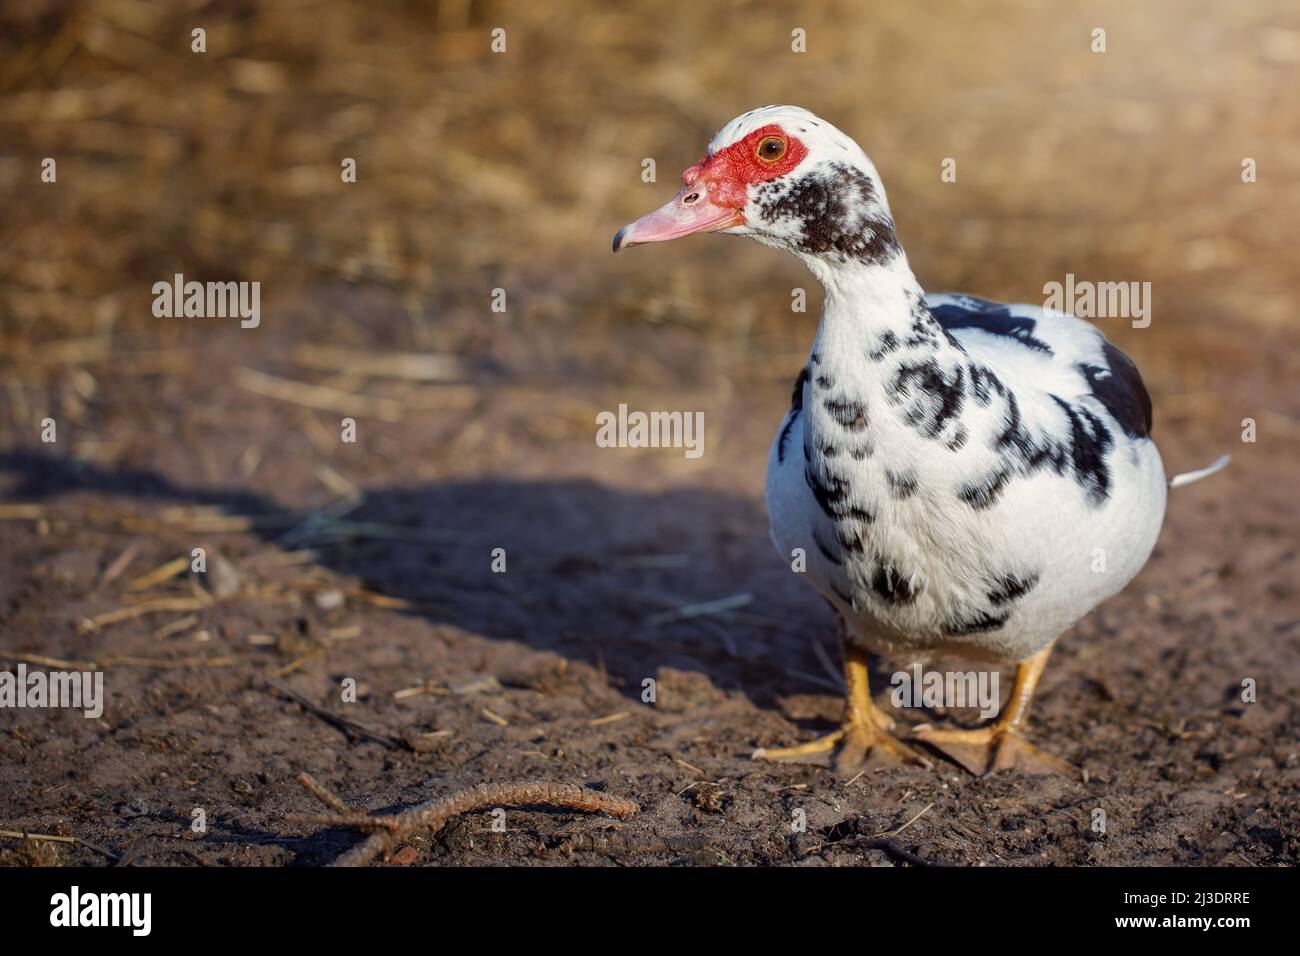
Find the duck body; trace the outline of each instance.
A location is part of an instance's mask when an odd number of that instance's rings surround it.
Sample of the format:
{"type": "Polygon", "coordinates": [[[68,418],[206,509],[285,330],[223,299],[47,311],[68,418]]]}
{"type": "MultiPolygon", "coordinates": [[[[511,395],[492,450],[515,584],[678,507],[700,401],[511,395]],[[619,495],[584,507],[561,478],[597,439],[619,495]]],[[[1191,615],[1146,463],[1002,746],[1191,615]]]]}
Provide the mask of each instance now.
{"type": "Polygon", "coordinates": [[[1027,305],[1003,306],[967,296],[925,295],[899,271],[896,291],[877,274],[871,292],[858,297],[851,286],[828,296],[821,328],[769,453],[766,494],[773,540],[787,562],[802,556],[808,579],[844,617],[851,639],[888,656],[920,660],[943,652],[1002,663],[1020,661],[1043,649],[1095,606],[1123,588],[1145,564],[1157,539],[1165,510],[1166,480],[1160,455],[1150,436],[1150,404],[1133,364],[1087,322],[1027,305]]]}
{"type": "MultiPolygon", "coordinates": [[[[769,453],[766,489],[772,536],[783,560],[825,596],[839,613],[846,709],[839,729],[796,746],[755,749],[755,759],[825,763],[851,774],[871,756],[924,764],[929,759],[896,736],[901,724],[870,692],[868,650],[915,661],[945,653],[1016,666],[1013,687],[995,720],[976,728],[913,726],[908,738],[976,773],[1007,769],[1073,773],[1074,767],[1034,746],[1024,734],[1030,703],[1057,637],[1138,574],[1153,550],[1164,516],[1168,481],[1151,434],[1152,404],[1136,368],[1096,327],[1076,318],[1028,305],[1004,306],[966,295],[926,295],[907,263],[877,170],[854,140],[805,109],[773,105],[741,115],[720,129],[674,199],[616,232],[613,250],[713,231],[747,237],[797,256],[824,287],[824,306],[819,329],[769,453]]],[[[1173,481],[1195,480],[1223,465],[1209,468],[1173,481]]]]}

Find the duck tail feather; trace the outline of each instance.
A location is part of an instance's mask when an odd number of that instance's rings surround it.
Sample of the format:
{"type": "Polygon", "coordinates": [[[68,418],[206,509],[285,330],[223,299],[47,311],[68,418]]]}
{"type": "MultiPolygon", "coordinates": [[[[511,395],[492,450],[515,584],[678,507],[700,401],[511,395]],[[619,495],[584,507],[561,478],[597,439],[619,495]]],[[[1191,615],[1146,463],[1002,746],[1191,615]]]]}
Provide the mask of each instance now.
{"type": "Polygon", "coordinates": [[[1175,475],[1168,480],[1169,488],[1176,488],[1193,483],[1216,473],[1226,467],[1231,460],[1231,454],[1224,454],[1210,465],[1204,468],[1175,475]]]}

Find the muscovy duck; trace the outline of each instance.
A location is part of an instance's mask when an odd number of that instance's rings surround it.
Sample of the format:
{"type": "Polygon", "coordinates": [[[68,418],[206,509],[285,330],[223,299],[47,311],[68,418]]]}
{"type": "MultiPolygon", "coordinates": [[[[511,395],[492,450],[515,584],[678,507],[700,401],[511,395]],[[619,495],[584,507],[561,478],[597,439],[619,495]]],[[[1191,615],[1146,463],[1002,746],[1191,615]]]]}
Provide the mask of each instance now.
{"type": "Polygon", "coordinates": [[[717,133],[702,160],[684,172],[681,192],[666,205],[617,231],[613,250],[706,232],[746,236],[800,257],[824,288],[824,312],[806,364],[795,382],[791,406],[770,447],[766,491],[773,540],[787,562],[806,555],[806,576],[839,613],[847,702],[842,728],[799,747],[755,750],[756,759],[825,762],[851,772],[871,754],[926,764],[921,753],[894,737],[895,721],[870,697],[866,651],[916,661],[947,653],[1017,668],[1009,701],[991,722],[976,729],[918,727],[909,735],[974,772],[1016,767],[1031,771],[1073,770],[1023,737],[1029,704],[1056,638],[1093,608],[1123,588],[1147,562],[1162,526],[1168,482],[1152,434],[1152,404],[1134,363],[1087,321],[1032,305],[1004,305],[965,295],[925,295],[907,262],[876,169],[855,141],[807,109],[770,105],[735,118],[717,133]]]}

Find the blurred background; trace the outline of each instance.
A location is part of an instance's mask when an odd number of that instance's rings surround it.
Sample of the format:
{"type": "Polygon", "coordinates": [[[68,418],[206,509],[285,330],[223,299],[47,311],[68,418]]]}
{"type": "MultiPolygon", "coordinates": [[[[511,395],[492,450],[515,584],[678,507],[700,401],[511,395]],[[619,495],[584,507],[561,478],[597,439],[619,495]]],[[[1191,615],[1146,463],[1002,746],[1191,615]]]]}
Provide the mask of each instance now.
{"type": "MultiPolygon", "coordinates": [[[[1102,329],[1138,362],[1155,401],[1155,434],[1171,474],[1233,451],[1234,469],[1177,497],[1157,560],[1062,670],[1107,667],[1113,693],[1177,656],[1184,705],[1219,708],[1225,689],[1246,666],[1296,674],[1295,530],[1300,194],[1300,10],[1293,1],[1046,4],[1032,0],[788,4],[752,2],[171,2],[28,0],[0,11],[0,592],[0,637],[11,652],[62,659],[225,655],[239,668],[331,676],[340,633],[378,687],[487,668],[494,639],[516,640],[590,667],[616,690],[668,666],[766,707],[801,686],[835,699],[830,616],[769,549],[761,493],[766,451],[816,328],[821,291],[791,256],[713,236],[610,255],[615,229],[667,200],[717,129],[736,114],[772,102],[807,106],[859,141],[882,173],[902,241],[924,288],[1039,303],[1047,281],[1150,281],[1151,327],[1102,319],[1102,329]],[[594,447],[595,414],[619,405],[705,411],[706,456],[594,447]],[[178,273],[188,280],[261,282],[261,321],[154,318],[152,285],[178,273]],[[224,556],[232,575],[216,601],[180,570],[153,576],[198,537],[224,556]],[[506,580],[486,575],[484,555],[499,544],[519,560],[506,580]],[[1153,655],[1130,666],[1117,650],[1138,629],[1153,655]],[[358,420],[358,444],[339,443],[341,417],[358,420]],[[791,289],[808,289],[808,312],[791,313],[791,289]],[[59,423],[55,446],[39,440],[46,416],[59,423]],[[41,182],[43,158],[57,160],[57,183],[41,182]],[[191,52],[191,30],[206,30],[206,53],[191,52]],[[806,30],[807,53],[791,52],[793,29],[806,30]],[[956,159],[957,182],[940,180],[943,159],[956,159]],[[341,182],[343,159],[356,159],[356,183],[341,182]],[[1241,443],[1244,418],[1256,422],[1258,442],[1241,443]],[[641,181],[643,159],[655,159],[658,182],[641,181]],[[505,289],[507,311],[491,311],[493,289],[505,289]],[[496,27],[505,28],[506,52],[490,52],[496,27]],[[1106,30],[1106,53],[1092,52],[1094,28],[1106,30]],[[1244,159],[1256,161],[1257,182],[1242,182],[1244,159]],[[719,599],[718,613],[682,612],[719,599]],[[1189,662],[1187,634],[1205,638],[1189,662]]],[[[734,727],[736,748],[752,746],[745,717],[734,727]]],[[[1093,737],[1088,752],[1134,753],[1093,737]]],[[[432,727],[453,717],[434,709],[416,716],[432,727]]],[[[1274,715],[1294,733],[1294,710],[1274,715]]]]}
{"type": "Polygon", "coordinates": [[[605,254],[615,228],[666,199],[717,128],[734,115],[767,102],[798,102],[857,138],[882,171],[904,244],[925,288],[963,290],[1006,301],[1041,301],[1044,282],[1076,277],[1153,282],[1154,326],[1141,336],[1111,329],[1153,381],[1163,417],[1205,414],[1207,365],[1253,369],[1286,357],[1262,345],[1294,325],[1296,219],[1300,211],[1300,12],[1288,2],[1111,2],[1047,9],[1037,2],[876,4],[537,4],[445,0],[417,4],[32,2],[4,12],[0,172],[6,240],[0,248],[0,314],[10,414],[0,419],[19,442],[31,436],[29,405],[96,424],[92,459],[148,454],[98,426],[114,374],[154,374],[107,360],[48,362],[50,342],[102,336],[101,350],[230,346],[255,363],[279,340],[477,356],[512,380],[662,385],[766,375],[789,379],[817,321],[816,297],[805,316],[789,314],[790,288],[813,285],[795,261],[745,243],[703,240],[617,258],[605,254]],[[150,285],[177,272],[194,279],[262,281],[264,327],[251,333],[217,322],[155,321],[150,285]],[[40,182],[40,159],[57,158],[58,185],[40,182]],[[509,292],[506,315],[488,312],[491,288],[509,292]],[[206,29],[208,53],[190,52],[190,29],[206,29]],[[507,52],[491,54],[489,30],[506,28],[507,52]],[[358,183],[340,182],[342,158],[357,159],[358,183]],[[1258,183],[1241,183],[1242,158],[1258,161],[1258,183]],[[1107,29],[1107,53],[1091,53],[1091,29],[1107,29]],[[808,53],[791,53],[792,28],[807,30],[808,53]],[[658,184],[640,182],[644,157],[658,162],[658,184]],[[940,182],[939,163],[957,159],[958,182],[940,182]]]}

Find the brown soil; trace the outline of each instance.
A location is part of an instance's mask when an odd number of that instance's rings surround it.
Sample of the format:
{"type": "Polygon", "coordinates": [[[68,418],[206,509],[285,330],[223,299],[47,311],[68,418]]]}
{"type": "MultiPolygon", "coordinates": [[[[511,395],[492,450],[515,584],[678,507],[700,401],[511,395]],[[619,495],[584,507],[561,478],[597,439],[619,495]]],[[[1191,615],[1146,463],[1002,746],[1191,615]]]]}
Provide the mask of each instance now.
{"type": "MultiPolygon", "coordinates": [[[[1211,4],[1164,24],[1111,3],[1112,70],[1085,83],[1087,23],[1040,22],[1027,1],[994,25],[962,3],[940,25],[885,4],[870,25],[848,4],[804,25],[826,42],[782,79],[747,82],[702,58],[699,37],[732,37],[724,57],[737,71],[764,42],[779,52],[790,27],[773,12],[726,32],[727,17],[638,3],[616,13],[511,19],[519,57],[494,74],[478,42],[504,12],[474,3],[445,20],[343,7],[309,29],[263,14],[210,23],[221,77],[205,77],[183,52],[156,59],[130,54],[186,26],[154,14],[36,16],[0,30],[39,58],[2,57],[14,96],[0,114],[18,158],[0,165],[0,196],[13,238],[0,253],[0,662],[48,658],[105,664],[104,719],[63,711],[0,710],[0,829],[71,835],[136,864],[320,865],[356,843],[353,833],[285,822],[321,808],[295,779],[305,770],[365,811],[392,811],[481,782],[570,782],[638,801],[643,812],[629,821],[533,809],[461,817],[397,863],[886,864],[901,858],[850,840],[897,830],[898,846],[939,864],[1295,864],[1300,856],[1300,598],[1297,594],[1296,444],[1300,437],[1294,309],[1295,117],[1288,6],[1244,24],[1211,4]],[[1158,550],[1140,577],[1061,640],[1034,706],[1034,739],[1081,768],[1080,779],[881,766],[844,781],[823,769],[750,762],[750,751],[823,733],[838,715],[831,614],[771,549],[762,499],[763,463],[819,311],[790,314],[790,288],[814,283],[775,252],[716,237],[609,257],[613,230],[671,193],[672,170],[693,161],[715,126],[751,105],[799,98],[860,139],[877,160],[922,283],[1028,302],[1063,273],[1155,283],[1152,328],[1105,327],[1143,369],[1157,405],[1155,435],[1171,473],[1234,453],[1227,472],[1174,493],[1158,550]],[[263,281],[263,325],[152,318],[150,285],[173,274],[263,281]],[[619,405],[704,411],[706,455],[596,448],[595,414],[619,405]],[[388,352],[454,356],[449,380],[407,381],[361,362],[388,352]],[[327,183],[344,148],[363,155],[357,191],[329,200],[295,167],[323,163],[327,183]],[[251,370],[355,396],[322,410],[271,397],[251,370]],[[208,549],[209,574],[130,584],[195,547],[208,549]],[[376,733],[349,735],[275,691],[268,678],[376,733]],[[935,50],[1005,49],[1010,29],[1025,57],[995,69],[935,50]],[[824,76],[857,75],[888,60],[868,108],[824,76]],[[61,186],[38,203],[27,166],[57,151],[61,186]],[[193,602],[121,621],[87,624],[107,612],[163,597],[193,602]],[[682,618],[681,607],[738,595],[752,600],[722,613],[682,618]],[[963,187],[938,183],[938,157],[957,153],[963,187]],[[1239,156],[1257,154],[1266,177],[1241,185],[1239,156]],[[350,360],[327,370],[305,345],[341,349],[350,360]],[[637,180],[643,154],[661,158],[659,185],[637,180]],[[563,142],[581,164],[532,161],[563,142]],[[1180,42],[1230,78],[1192,70],[1180,42]],[[338,441],[343,416],[358,420],[358,442],[338,441]],[[37,439],[45,415],[59,422],[55,445],[37,439]],[[486,308],[495,287],[510,296],[504,316],[486,308]],[[707,105],[683,98],[682,89],[717,90],[707,105]],[[208,833],[190,832],[194,809],[206,811],[208,833]],[[1257,422],[1258,441],[1241,441],[1244,418],[1257,422]]],[[[0,862],[104,864],[94,848],[0,840],[0,862]]]]}

